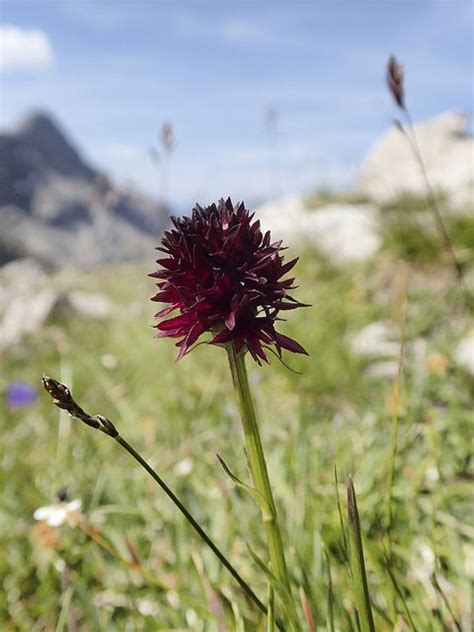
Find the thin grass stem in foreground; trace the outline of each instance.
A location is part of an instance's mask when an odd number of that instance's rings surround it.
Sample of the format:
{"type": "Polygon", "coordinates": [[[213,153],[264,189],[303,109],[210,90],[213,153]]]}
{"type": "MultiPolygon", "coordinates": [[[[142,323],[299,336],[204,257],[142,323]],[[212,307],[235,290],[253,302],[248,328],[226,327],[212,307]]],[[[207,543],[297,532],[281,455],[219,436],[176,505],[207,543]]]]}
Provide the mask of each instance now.
{"type": "MultiPolygon", "coordinates": [[[[184,516],[188,522],[212,551],[227,570],[237,582],[244,592],[263,614],[267,615],[267,608],[244,579],[240,575],[213,541],[179,499],[163,480],[133,447],[120,435],[112,422],[107,418],[101,415],[92,416],[81,408],[75,401],[67,386],[47,376],[43,376],[43,385],[45,389],[51,396],[55,405],[66,411],[73,417],[82,421],[87,425],[104,433],[116,440],[147,472],[162,489],[184,516]]],[[[283,625],[277,620],[277,625],[280,630],[284,630],[283,625]]]]}

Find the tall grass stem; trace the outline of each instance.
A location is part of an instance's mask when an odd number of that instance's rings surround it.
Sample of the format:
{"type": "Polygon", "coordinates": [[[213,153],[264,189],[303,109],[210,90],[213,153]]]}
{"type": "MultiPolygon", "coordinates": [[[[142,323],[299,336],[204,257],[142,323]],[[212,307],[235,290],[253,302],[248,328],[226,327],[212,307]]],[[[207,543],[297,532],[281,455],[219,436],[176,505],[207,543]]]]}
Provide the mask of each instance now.
{"type": "Polygon", "coordinates": [[[387,481],[387,488],[385,502],[385,517],[388,535],[389,548],[391,552],[391,533],[393,518],[393,488],[395,473],[395,466],[398,449],[398,440],[401,402],[400,401],[401,380],[405,350],[405,335],[406,323],[407,301],[406,288],[407,280],[405,271],[402,280],[402,289],[403,295],[401,299],[399,319],[400,331],[400,348],[398,357],[397,370],[392,386],[390,401],[391,431],[391,443],[388,468],[387,481]]]}
{"type": "Polygon", "coordinates": [[[436,224],[441,235],[446,248],[450,254],[455,271],[464,291],[467,305],[472,309],[474,305],[474,300],[465,280],[463,268],[457,256],[435,193],[429,177],[425,161],[418,140],[413,122],[409,111],[405,105],[401,108],[404,113],[408,128],[408,132],[404,133],[407,139],[417,162],[425,184],[426,196],[436,224]]]}

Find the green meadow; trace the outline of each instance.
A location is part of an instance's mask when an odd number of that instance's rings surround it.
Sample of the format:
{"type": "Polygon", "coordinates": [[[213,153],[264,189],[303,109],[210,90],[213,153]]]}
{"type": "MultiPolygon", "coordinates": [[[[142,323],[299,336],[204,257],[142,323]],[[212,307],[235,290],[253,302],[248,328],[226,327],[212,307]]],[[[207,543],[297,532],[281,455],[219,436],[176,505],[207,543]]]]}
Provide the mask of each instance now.
{"type": "MultiPolygon", "coordinates": [[[[153,339],[153,280],[147,277],[154,263],[59,273],[49,281],[54,285],[68,277],[77,289],[105,294],[116,306],[109,318],[94,319],[66,310],[57,310],[46,326],[1,357],[0,387],[2,395],[11,381],[24,381],[39,388],[38,400],[26,407],[10,408],[1,402],[2,499],[0,509],[0,628],[5,631],[181,631],[266,630],[266,622],[157,486],[116,442],[58,411],[40,385],[43,372],[70,385],[78,402],[88,411],[108,416],[119,430],[171,486],[262,599],[266,599],[267,580],[248,549],[265,558],[265,543],[257,504],[228,478],[216,459],[218,453],[240,479],[249,480],[240,421],[224,350],[202,344],[177,364],[172,341],[153,339]],[[70,498],[82,500],[81,521],[52,528],[33,519],[35,509],[52,503],[56,492],[66,485],[70,498]]],[[[286,554],[303,630],[357,632],[358,627],[347,547],[348,536],[346,482],[351,474],[356,488],[370,596],[377,631],[442,632],[468,630],[473,620],[472,604],[474,565],[472,506],[473,377],[456,361],[455,348],[473,326],[463,293],[440,246],[420,239],[415,226],[408,241],[401,227],[390,231],[391,211],[387,210],[387,231],[383,249],[373,261],[336,268],[311,248],[304,251],[295,271],[299,288],[293,295],[312,306],[289,313],[280,330],[297,339],[310,352],[308,357],[285,356],[289,369],[272,356],[269,367],[247,362],[285,543],[286,554]],[[362,328],[378,320],[391,322],[398,351],[391,359],[356,354],[350,341],[362,328]],[[399,364],[402,371],[387,375],[384,368],[399,364]]],[[[467,226],[459,229],[458,249],[472,253],[467,226]]]]}

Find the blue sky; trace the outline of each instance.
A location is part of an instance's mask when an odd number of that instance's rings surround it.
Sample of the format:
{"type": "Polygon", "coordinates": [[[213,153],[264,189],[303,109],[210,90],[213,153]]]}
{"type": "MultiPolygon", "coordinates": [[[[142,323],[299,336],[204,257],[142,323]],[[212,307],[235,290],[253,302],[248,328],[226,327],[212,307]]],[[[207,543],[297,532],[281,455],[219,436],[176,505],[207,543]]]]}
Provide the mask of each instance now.
{"type": "Polygon", "coordinates": [[[473,7],[462,0],[404,0],[283,2],[261,1],[181,1],[1,0],[2,33],[9,29],[8,54],[4,58],[0,79],[0,113],[3,126],[11,125],[33,107],[52,111],[89,159],[110,172],[118,183],[130,182],[152,194],[159,194],[159,175],[147,152],[165,119],[173,123],[178,143],[172,157],[170,197],[179,209],[197,200],[204,202],[226,195],[251,201],[325,184],[336,185],[350,182],[370,144],[390,125],[395,112],[384,85],[384,65],[389,54],[394,52],[405,65],[408,104],[415,119],[422,119],[453,108],[472,111],[473,41],[473,7]],[[276,132],[270,137],[264,119],[270,104],[277,112],[276,132]],[[22,34],[36,31],[34,38],[22,39],[22,34]]]}

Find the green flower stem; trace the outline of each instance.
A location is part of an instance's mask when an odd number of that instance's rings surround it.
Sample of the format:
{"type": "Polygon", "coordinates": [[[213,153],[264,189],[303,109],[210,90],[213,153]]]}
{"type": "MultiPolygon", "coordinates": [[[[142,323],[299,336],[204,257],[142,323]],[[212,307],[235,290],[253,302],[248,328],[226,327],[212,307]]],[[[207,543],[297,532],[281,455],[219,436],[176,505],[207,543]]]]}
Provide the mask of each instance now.
{"type": "Polygon", "coordinates": [[[266,507],[262,507],[262,518],[266,529],[271,569],[273,573],[291,596],[291,589],[281,536],[277,520],[277,515],[258,426],[255,410],[250,390],[245,362],[245,357],[243,353],[237,354],[233,344],[228,344],[227,350],[233,382],[237,394],[246,444],[246,449],[249,466],[254,486],[266,503],[266,507]]]}

